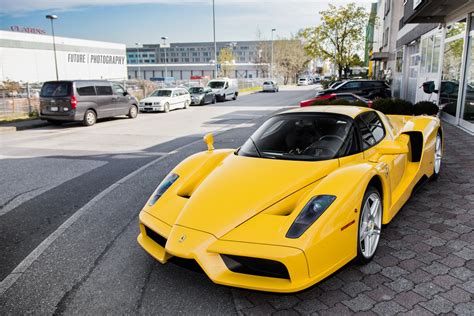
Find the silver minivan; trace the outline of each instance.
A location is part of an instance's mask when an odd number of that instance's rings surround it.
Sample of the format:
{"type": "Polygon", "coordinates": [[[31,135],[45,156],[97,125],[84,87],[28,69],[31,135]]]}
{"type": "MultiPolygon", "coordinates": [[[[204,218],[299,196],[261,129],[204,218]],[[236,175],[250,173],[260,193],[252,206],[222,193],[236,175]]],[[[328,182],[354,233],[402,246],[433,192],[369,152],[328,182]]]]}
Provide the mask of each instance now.
{"type": "Polygon", "coordinates": [[[71,81],[50,81],[43,84],[40,94],[40,118],[54,124],[63,122],[80,121],[86,126],[91,126],[95,124],[98,119],[122,115],[126,115],[130,118],[136,118],[138,114],[138,103],[137,99],[129,94],[120,84],[103,80],[75,80],[71,81]]]}

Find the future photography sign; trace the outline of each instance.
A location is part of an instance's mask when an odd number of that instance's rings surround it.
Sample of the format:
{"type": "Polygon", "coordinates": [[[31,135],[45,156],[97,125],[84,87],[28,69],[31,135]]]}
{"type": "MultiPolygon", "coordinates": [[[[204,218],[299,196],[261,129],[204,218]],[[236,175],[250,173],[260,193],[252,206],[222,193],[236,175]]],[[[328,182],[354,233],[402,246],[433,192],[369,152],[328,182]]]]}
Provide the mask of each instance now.
{"type": "Polygon", "coordinates": [[[75,53],[74,53],[67,53],[67,63],[91,64],[114,65],[125,65],[125,56],[116,55],[100,54],[75,53]]]}

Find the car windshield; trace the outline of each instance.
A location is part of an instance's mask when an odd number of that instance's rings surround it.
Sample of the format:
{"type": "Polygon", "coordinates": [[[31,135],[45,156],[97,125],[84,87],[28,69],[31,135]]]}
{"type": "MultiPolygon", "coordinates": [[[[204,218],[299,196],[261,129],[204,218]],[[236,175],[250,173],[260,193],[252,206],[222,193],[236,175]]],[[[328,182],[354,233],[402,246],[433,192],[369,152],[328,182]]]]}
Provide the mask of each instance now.
{"type": "Polygon", "coordinates": [[[352,127],[352,119],[337,115],[314,113],[306,113],[302,114],[285,114],[275,116],[264,123],[244,144],[236,154],[243,156],[278,159],[312,161],[328,160],[336,158],[341,151],[346,147],[352,127]]]}
{"type": "Polygon", "coordinates": [[[343,81],[337,81],[339,82],[335,82],[330,86],[331,87],[329,88],[336,89],[344,83],[343,81]]]}
{"type": "Polygon", "coordinates": [[[226,82],[220,81],[212,81],[208,83],[208,87],[212,88],[213,89],[219,89],[224,87],[225,83],[226,82]]]}
{"type": "Polygon", "coordinates": [[[41,90],[40,95],[42,97],[63,97],[70,96],[71,94],[71,86],[72,86],[71,82],[45,82],[41,90]]]}
{"type": "Polygon", "coordinates": [[[190,89],[189,87],[189,92],[192,94],[197,94],[204,93],[204,89],[201,87],[191,87],[190,89]]]}
{"type": "Polygon", "coordinates": [[[149,96],[154,97],[170,97],[172,92],[170,91],[172,90],[156,90],[149,96]]]}

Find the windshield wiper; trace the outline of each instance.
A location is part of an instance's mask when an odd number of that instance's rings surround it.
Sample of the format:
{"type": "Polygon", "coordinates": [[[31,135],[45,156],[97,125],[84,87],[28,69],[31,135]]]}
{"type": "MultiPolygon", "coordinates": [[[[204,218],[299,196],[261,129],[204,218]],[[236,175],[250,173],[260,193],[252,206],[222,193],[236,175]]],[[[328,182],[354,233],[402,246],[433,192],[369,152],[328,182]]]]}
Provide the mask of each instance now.
{"type": "Polygon", "coordinates": [[[259,157],[262,158],[261,152],[260,151],[258,147],[252,138],[253,137],[249,137],[249,138],[253,144],[256,150],[259,157]]]}

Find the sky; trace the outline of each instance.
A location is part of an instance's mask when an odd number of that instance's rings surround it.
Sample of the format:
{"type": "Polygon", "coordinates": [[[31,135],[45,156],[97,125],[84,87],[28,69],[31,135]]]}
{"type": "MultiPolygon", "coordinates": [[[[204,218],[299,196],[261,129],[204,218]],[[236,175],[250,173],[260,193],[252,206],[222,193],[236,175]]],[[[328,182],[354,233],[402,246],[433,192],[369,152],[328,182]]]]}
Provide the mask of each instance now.
{"type": "MultiPolygon", "coordinates": [[[[51,31],[50,21],[45,18],[45,14],[55,14],[60,17],[55,22],[55,35],[60,36],[123,43],[132,46],[136,43],[159,43],[162,36],[167,36],[171,42],[187,42],[212,41],[212,0],[0,0],[0,30],[10,30],[11,26],[33,27],[44,29],[49,35],[51,31]]],[[[231,41],[256,40],[259,29],[262,39],[270,39],[272,28],[276,28],[275,37],[286,38],[303,28],[317,25],[320,19],[318,12],[327,8],[329,3],[339,5],[354,2],[369,9],[372,0],[320,0],[216,0],[216,41],[231,41]]]]}

